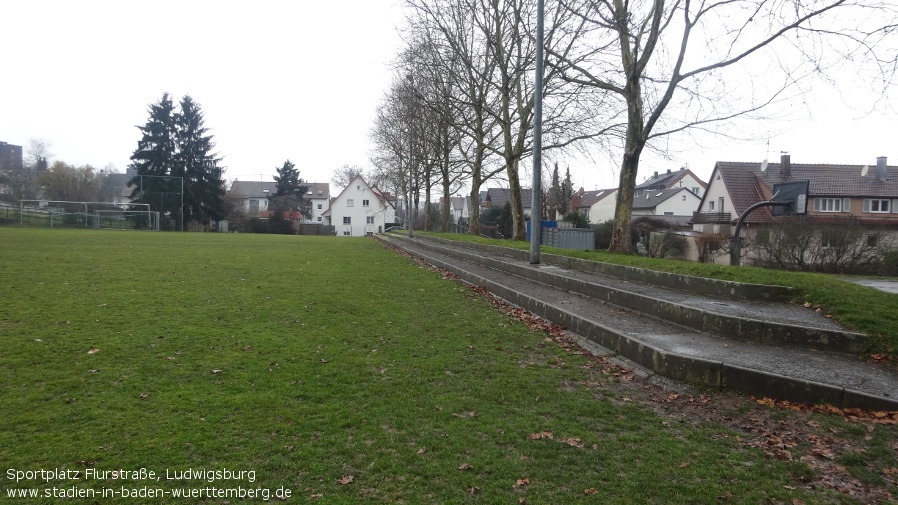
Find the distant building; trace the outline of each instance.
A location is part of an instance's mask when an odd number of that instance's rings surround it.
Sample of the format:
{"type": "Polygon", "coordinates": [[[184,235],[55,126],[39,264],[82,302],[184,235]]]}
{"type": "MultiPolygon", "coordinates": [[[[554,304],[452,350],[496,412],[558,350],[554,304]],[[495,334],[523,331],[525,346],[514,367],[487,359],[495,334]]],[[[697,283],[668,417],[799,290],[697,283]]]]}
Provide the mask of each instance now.
{"type": "Polygon", "coordinates": [[[635,187],[635,197],[643,196],[646,193],[654,193],[660,190],[676,188],[686,188],[700,198],[703,197],[708,185],[688,169],[684,167],[675,172],[669,169],[664,173],[654,172],[654,175],[635,187]]]}
{"type": "MultiPolygon", "coordinates": [[[[278,191],[275,181],[234,181],[231,186],[230,193],[239,195],[242,199],[247,216],[252,217],[266,216],[270,197],[278,191]]],[[[317,224],[323,224],[323,214],[329,209],[330,197],[328,183],[303,183],[307,190],[302,199],[311,200],[311,216],[304,218],[302,223],[317,224]]]]}
{"type": "Polygon", "coordinates": [[[23,151],[22,146],[15,145],[0,141],[0,171],[23,170],[23,151]]]}
{"type": "Polygon", "coordinates": [[[395,213],[394,198],[388,193],[382,192],[377,188],[368,184],[359,174],[348,185],[331,203],[331,207],[323,215],[325,225],[334,225],[336,236],[362,236],[385,232],[387,227],[395,222],[395,213]]]}

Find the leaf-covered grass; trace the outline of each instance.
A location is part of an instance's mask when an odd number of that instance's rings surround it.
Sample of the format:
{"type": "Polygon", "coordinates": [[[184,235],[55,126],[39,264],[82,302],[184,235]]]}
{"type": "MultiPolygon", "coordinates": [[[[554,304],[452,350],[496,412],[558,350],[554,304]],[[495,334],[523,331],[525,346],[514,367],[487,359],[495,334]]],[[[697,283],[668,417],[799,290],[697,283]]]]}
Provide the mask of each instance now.
{"type": "MultiPolygon", "coordinates": [[[[882,352],[895,353],[898,349],[898,294],[887,293],[843,280],[846,276],[784,271],[743,266],[738,267],[645,257],[604,251],[585,251],[543,247],[544,252],[590,260],[644,268],[700,277],[760,284],[789,286],[797,289],[796,302],[808,302],[824,311],[846,327],[870,335],[870,353],[882,352]]],[[[529,243],[520,241],[501,241],[458,234],[430,233],[441,238],[508,247],[523,250],[529,250],[529,243]]]]}
{"type": "MultiPolygon", "coordinates": [[[[290,490],[292,503],[516,503],[697,503],[855,503],[841,495],[797,488],[795,479],[810,471],[805,463],[777,461],[739,444],[735,434],[717,425],[666,419],[608,389],[589,387],[591,381],[608,381],[584,357],[567,353],[553,341],[500,312],[465,287],[388,250],[371,239],[253,235],[0,229],[0,461],[4,462],[0,503],[13,489],[111,490],[245,489],[290,490]],[[85,470],[141,470],[156,471],[159,481],[112,478],[85,480],[85,470]],[[188,470],[255,472],[236,479],[167,480],[165,476],[188,470]],[[10,479],[10,472],[54,469],[79,470],[79,479],[10,479]]],[[[165,496],[153,503],[236,503],[242,500],[204,497],[187,499],[165,496]]],[[[119,496],[82,500],[86,503],[133,503],[134,499],[119,496]]],[[[54,500],[39,498],[14,503],[46,503],[54,500]]]]}

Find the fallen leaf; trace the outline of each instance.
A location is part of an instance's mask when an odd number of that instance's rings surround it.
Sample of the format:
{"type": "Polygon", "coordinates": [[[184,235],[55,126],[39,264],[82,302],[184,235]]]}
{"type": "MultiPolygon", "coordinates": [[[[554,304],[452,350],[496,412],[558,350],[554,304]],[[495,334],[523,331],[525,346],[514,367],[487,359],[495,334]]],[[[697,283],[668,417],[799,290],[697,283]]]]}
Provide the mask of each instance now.
{"type": "Polygon", "coordinates": [[[354,480],[354,476],[350,475],[346,475],[348,476],[344,476],[337,480],[338,484],[344,485],[352,483],[354,480]]]}
{"type": "Polygon", "coordinates": [[[689,466],[691,464],[688,462],[683,462],[679,464],[679,468],[685,468],[689,466]]]}
{"type": "Polygon", "coordinates": [[[585,446],[581,440],[582,439],[570,437],[572,438],[565,438],[560,440],[560,441],[569,445],[573,447],[582,448],[585,446]]]}
{"type": "Polygon", "coordinates": [[[145,393],[141,393],[143,394],[140,394],[140,398],[145,400],[146,399],[149,397],[149,394],[145,393]]]}
{"type": "Polygon", "coordinates": [[[550,431],[542,431],[544,432],[534,433],[528,435],[528,439],[532,440],[547,439],[553,439],[553,433],[550,431]]]}
{"type": "Polygon", "coordinates": [[[210,371],[212,372],[210,373],[214,374],[218,374],[223,372],[223,370],[219,369],[214,369],[210,371]]]}
{"type": "Polygon", "coordinates": [[[418,449],[417,453],[418,455],[422,454],[426,452],[426,447],[422,447],[418,449]]]}
{"type": "Polygon", "coordinates": [[[95,348],[88,350],[87,353],[88,354],[94,354],[99,352],[99,349],[95,348]]]}
{"type": "Polygon", "coordinates": [[[468,488],[467,492],[472,495],[475,494],[479,493],[480,489],[478,486],[473,486],[470,488],[468,488]]]}
{"type": "Polygon", "coordinates": [[[513,487],[515,488],[523,486],[526,486],[530,484],[530,480],[527,478],[520,478],[522,479],[517,479],[517,480],[513,487]]]}
{"type": "Polygon", "coordinates": [[[584,490],[584,495],[588,496],[591,495],[599,493],[597,492],[599,491],[595,488],[589,488],[584,490]]]}
{"type": "Polygon", "coordinates": [[[457,470],[461,470],[464,471],[472,469],[472,465],[466,462],[457,467],[457,470]]]}

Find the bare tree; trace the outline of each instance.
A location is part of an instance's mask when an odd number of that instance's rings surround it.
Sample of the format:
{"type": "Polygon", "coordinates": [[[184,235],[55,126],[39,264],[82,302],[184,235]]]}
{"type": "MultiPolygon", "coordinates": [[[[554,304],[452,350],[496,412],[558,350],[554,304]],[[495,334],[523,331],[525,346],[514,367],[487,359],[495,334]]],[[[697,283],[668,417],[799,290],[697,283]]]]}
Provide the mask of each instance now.
{"type": "Polygon", "coordinates": [[[711,129],[716,122],[759,118],[761,114],[774,115],[814,83],[815,76],[831,79],[842,63],[859,65],[857,74],[874,79],[882,92],[895,74],[895,44],[879,44],[893,33],[896,23],[894,4],[873,0],[732,0],[713,2],[686,0],[655,0],[633,3],[622,0],[559,0],[562,5],[590,30],[576,49],[566,53],[546,47],[552,66],[563,71],[567,81],[592,87],[626,107],[626,130],[622,132],[619,189],[611,251],[631,251],[630,220],[640,155],[660,137],[692,129],[711,129]]]}
{"type": "Polygon", "coordinates": [[[365,176],[362,168],[355,165],[344,165],[334,171],[331,178],[331,183],[335,185],[335,187],[341,189],[346,188],[349,184],[356,176],[361,175],[365,176]]]}

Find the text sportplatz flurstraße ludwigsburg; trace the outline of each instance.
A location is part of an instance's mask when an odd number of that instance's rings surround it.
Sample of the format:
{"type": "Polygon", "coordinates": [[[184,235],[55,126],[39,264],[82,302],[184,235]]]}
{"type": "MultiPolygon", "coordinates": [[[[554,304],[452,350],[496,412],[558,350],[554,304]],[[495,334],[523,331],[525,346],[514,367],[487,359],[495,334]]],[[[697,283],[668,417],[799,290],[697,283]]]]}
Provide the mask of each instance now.
{"type": "Polygon", "coordinates": [[[256,472],[252,470],[233,470],[225,468],[211,470],[190,468],[183,470],[176,470],[166,469],[162,473],[142,468],[135,470],[116,469],[112,470],[104,470],[89,467],[83,470],[65,469],[51,469],[29,470],[7,469],[6,474],[7,480],[13,480],[17,483],[24,481],[36,481],[40,480],[48,483],[52,481],[87,480],[160,481],[164,480],[173,481],[203,481],[211,483],[222,480],[241,481],[252,483],[256,482],[256,472]]]}
{"type": "Polygon", "coordinates": [[[107,470],[88,467],[82,470],[68,469],[47,469],[31,470],[7,469],[5,474],[6,480],[25,485],[37,483],[52,487],[7,489],[8,497],[88,498],[103,497],[210,498],[234,498],[267,500],[272,497],[284,499],[291,496],[291,490],[283,488],[273,489],[242,486],[256,482],[256,472],[252,470],[234,470],[226,468],[210,469],[189,468],[181,470],[166,469],[160,472],[143,468],[132,470],[121,469],[107,470]],[[74,481],[104,483],[111,481],[121,484],[120,488],[89,489],[76,487],[74,481]],[[181,486],[193,484],[190,488],[180,488],[164,489],[155,485],[147,486],[146,482],[153,483],[168,482],[172,485],[181,486]],[[66,482],[65,487],[49,484],[58,481],[66,482]],[[221,485],[209,486],[218,481],[221,485]]]}

